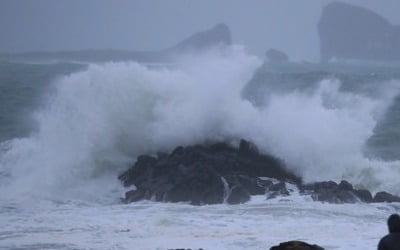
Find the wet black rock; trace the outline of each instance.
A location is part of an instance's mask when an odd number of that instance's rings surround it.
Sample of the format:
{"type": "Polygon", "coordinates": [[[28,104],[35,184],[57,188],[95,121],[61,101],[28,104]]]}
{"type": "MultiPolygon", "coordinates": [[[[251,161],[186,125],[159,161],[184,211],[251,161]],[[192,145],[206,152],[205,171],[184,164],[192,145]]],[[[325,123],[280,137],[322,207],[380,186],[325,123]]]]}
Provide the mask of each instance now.
{"type": "Polygon", "coordinates": [[[400,202],[400,197],[396,196],[386,192],[377,192],[374,197],[373,202],[400,202]]]}
{"type": "Polygon", "coordinates": [[[118,177],[126,187],[134,185],[137,191],[130,191],[125,194],[125,202],[137,201],[141,198],[169,202],[188,202],[196,205],[221,203],[225,200],[231,204],[243,203],[249,200],[251,195],[264,194],[267,188],[272,185],[271,181],[261,179],[260,176],[268,177],[283,181],[288,181],[300,184],[301,179],[286,170],[282,162],[274,157],[259,153],[255,146],[242,139],[238,148],[222,143],[184,147],[177,147],[171,154],[159,157],[145,156],[139,156],[134,166],[118,177]]]}
{"type": "Polygon", "coordinates": [[[332,203],[354,203],[362,201],[363,202],[371,202],[372,197],[369,191],[365,190],[355,190],[351,184],[346,181],[342,181],[338,184],[333,181],[327,181],[325,182],[318,182],[310,184],[304,185],[301,188],[301,192],[304,194],[310,194],[313,200],[332,203]]]}
{"type": "Polygon", "coordinates": [[[251,196],[249,191],[245,188],[242,186],[234,186],[230,189],[230,193],[226,201],[229,204],[237,204],[244,203],[248,201],[249,201],[251,196]]]}
{"type": "Polygon", "coordinates": [[[168,202],[187,202],[194,205],[226,203],[231,204],[238,204],[248,202],[252,195],[265,195],[267,200],[282,197],[289,200],[292,193],[297,192],[301,195],[308,195],[315,201],[332,203],[381,202],[400,202],[400,197],[384,192],[378,192],[373,198],[369,191],[364,189],[355,189],[352,184],[344,180],[339,183],[332,181],[317,182],[309,184],[303,184],[300,178],[288,171],[280,160],[272,156],[260,153],[255,145],[242,139],[237,148],[226,143],[219,143],[182,147],[178,147],[169,154],[159,154],[155,156],[143,155],[138,157],[136,163],[129,169],[119,176],[125,187],[132,187],[131,191],[126,192],[123,201],[127,203],[143,200],[150,200],[168,202]]]}
{"type": "Polygon", "coordinates": [[[145,198],[146,191],[142,189],[138,189],[134,190],[131,190],[127,192],[126,193],[126,199],[124,199],[124,202],[130,203],[131,202],[135,202],[141,200],[145,198]]]}
{"type": "Polygon", "coordinates": [[[275,198],[279,196],[289,196],[290,194],[287,188],[286,187],[286,183],[284,182],[280,182],[275,184],[274,184],[269,187],[268,190],[267,195],[267,199],[270,199],[275,198]]]}
{"type": "Polygon", "coordinates": [[[286,242],[283,242],[276,246],[271,247],[270,250],[325,250],[322,247],[314,244],[310,244],[302,241],[290,241],[286,242]]]}

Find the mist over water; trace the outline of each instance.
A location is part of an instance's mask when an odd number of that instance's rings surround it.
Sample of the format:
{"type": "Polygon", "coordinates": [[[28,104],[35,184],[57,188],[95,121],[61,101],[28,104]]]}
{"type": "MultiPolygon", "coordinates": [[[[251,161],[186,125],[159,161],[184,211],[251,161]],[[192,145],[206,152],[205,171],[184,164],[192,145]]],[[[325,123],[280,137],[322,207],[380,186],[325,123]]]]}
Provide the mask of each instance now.
{"type": "Polygon", "coordinates": [[[365,154],[366,143],[373,134],[376,126],[384,117],[399,92],[399,81],[383,81],[374,95],[369,95],[361,91],[343,91],[341,80],[331,77],[315,82],[312,88],[283,91],[268,90],[262,105],[255,105],[254,100],[243,96],[243,90],[263,63],[259,58],[249,55],[240,47],[235,46],[212,50],[204,53],[181,56],[174,65],[158,66],[146,66],[134,62],[94,64],[78,72],[64,76],[54,82],[45,104],[33,114],[37,129],[28,136],[1,142],[0,164],[1,192],[10,197],[25,195],[49,198],[108,199],[117,200],[122,189],[116,175],[133,164],[137,155],[169,151],[180,145],[188,145],[213,141],[232,141],[244,138],[253,141],[262,152],[270,153],[284,160],[288,167],[308,181],[344,179],[373,191],[384,190],[400,194],[397,181],[400,177],[400,162],[375,159],[365,154]]]}

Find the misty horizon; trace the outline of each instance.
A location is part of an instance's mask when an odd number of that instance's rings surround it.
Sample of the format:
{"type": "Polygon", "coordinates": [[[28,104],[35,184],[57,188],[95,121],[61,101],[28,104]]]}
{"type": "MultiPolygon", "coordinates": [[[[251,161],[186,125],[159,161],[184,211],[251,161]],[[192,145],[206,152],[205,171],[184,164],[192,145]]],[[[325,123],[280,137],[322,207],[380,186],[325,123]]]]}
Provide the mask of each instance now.
{"type": "MultiPolygon", "coordinates": [[[[155,51],[164,49],[174,45],[197,32],[206,30],[218,23],[226,23],[231,31],[233,43],[243,45],[250,54],[263,55],[269,48],[273,48],[284,51],[293,59],[309,59],[313,60],[319,58],[319,43],[317,29],[317,22],[320,17],[322,8],[333,0],[299,2],[287,1],[253,1],[244,3],[240,1],[208,1],[196,2],[175,0],[171,1],[122,1],[117,4],[106,1],[57,1],[41,0],[32,2],[22,1],[0,1],[0,31],[2,35],[0,46],[0,53],[13,53],[37,51],[100,50],[155,51]]],[[[371,0],[364,1],[358,0],[348,0],[343,2],[367,8],[375,12],[394,24],[400,24],[400,18],[397,14],[400,7],[400,2],[392,0],[381,3],[371,0]]]]}

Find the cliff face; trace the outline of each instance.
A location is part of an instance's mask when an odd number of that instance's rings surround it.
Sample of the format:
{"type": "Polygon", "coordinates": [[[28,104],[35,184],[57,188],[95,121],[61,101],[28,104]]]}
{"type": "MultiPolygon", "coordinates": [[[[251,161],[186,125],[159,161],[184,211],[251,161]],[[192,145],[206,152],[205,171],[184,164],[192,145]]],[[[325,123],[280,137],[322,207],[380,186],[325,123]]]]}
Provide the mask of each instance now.
{"type": "Polygon", "coordinates": [[[325,6],[318,24],[318,30],[320,41],[321,60],[326,61],[333,58],[386,61],[400,60],[400,26],[396,26],[391,24],[385,19],[377,14],[367,9],[339,2],[335,2],[325,6]]]}

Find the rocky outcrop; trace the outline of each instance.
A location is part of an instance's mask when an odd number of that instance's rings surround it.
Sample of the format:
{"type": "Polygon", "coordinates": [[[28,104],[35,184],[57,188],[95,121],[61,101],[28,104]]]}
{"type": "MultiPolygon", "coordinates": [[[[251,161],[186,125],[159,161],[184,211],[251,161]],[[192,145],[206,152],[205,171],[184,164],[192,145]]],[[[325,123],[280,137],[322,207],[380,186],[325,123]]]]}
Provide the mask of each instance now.
{"type": "Polygon", "coordinates": [[[300,178],[286,171],[282,162],[271,156],[260,154],[252,143],[242,140],[238,148],[222,143],[207,145],[200,145],[176,148],[171,154],[157,157],[147,156],[139,156],[134,166],[119,177],[125,186],[135,185],[136,189],[126,193],[124,201],[129,202],[145,199],[152,199],[157,201],[176,202],[188,202],[195,205],[204,204],[213,204],[225,202],[232,204],[242,203],[248,201],[251,195],[265,194],[268,188],[273,185],[272,181],[259,178],[261,176],[301,184],[300,178]]]}
{"type": "Polygon", "coordinates": [[[376,193],[373,200],[375,202],[400,202],[400,197],[396,196],[386,192],[381,191],[381,192],[376,193]]]}
{"type": "Polygon", "coordinates": [[[328,181],[324,182],[318,182],[302,186],[300,191],[304,194],[310,194],[312,199],[316,201],[326,202],[333,203],[354,203],[362,201],[363,202],[372,202],[373,200],[371,193],[367,190],[358,190],[354,189],[352,185],[346,181],[342,181],[338,184],[333,181],[328,181]]]}
{"type": "Polygon", "coordinates": [[[313,244],[312,245],[302,241],[289,241],[287,242],[283,242],[276,246],[271,247],[270,250],[323,250],[325,249],[320,246],[313,244]]]}
{"type": "Polygon", "coordinates": [[[322,60],[327,61],[333,58],[344,59],[374,60],[381,61],[385,61],[400,60],[400,26],[396,26],[391,24],[385,19],[377,14],[367,9],[340,2],[333,2],[324,7],[318,25],[318,30],[320,41],[320,51],[322,60]]]}
{"type": "Polygon", "coordinates": [[[178,53],[190,51],[197,51],[207,49],[214,46],[221,45],[231,45],[232,42],[231,33],[228,26],[223,23],[219,23],[210,29],[205,31],[199,32],[193,35],[174,46],[166,50],[169,53],[179,52],[178,53]]]}
{"type": "Polygon", "coordinates": [[[266,53],[266,57],[270,63],[285,63],[289,61],[289,57],[284,52],[274,49],[269,49],[266,53]]]}
{"type": "Polygon", "coordinates": [[[127,203],[139,201],[143,199],[168,202],[187,202],[194,205],[226,203],[231,204],[238,204],[248,202],[252,195],[265,195],[266,199],[283,198],[288,199],[293,194],[306,196],[315,201],[332,203],[381,202],[400,202],[400,197],[384,192],[379,192],[373,197],[369,190],[355,188],[348,182],[343,180],[339,183],[332,181],[317,182],[304,185],[299,177],[287,171],[284,164],[278,159],[269,155],[259,153],[256,147],[248,141],[241,140],[239,146],[235,147],[225,143],[218,143],[206,145],[199,145],[184,147],[178,147],[169,154],[160,154],[156,156],[143,155],[138,157],[136,163],[129,169],[118,177],[126,187],[133,187],[131,191],[126,192],[123,201],[127,203]]]}
{"type": "Polygon", "coordinates": [[[316,182],[311,184],[303,185],[300,188],[300,193],[306,195],[311,195],[311,197],[314,201],[318,201],[332,203],[350,203],[363,202],[367,203],[382,202],[400,202],[400,197],[391,194],[386,192],[377,192],[373,197],[371,192],[365,189],[355,189],[349,182],[342,180],[339,184],[333,181],[316,182]]]}

